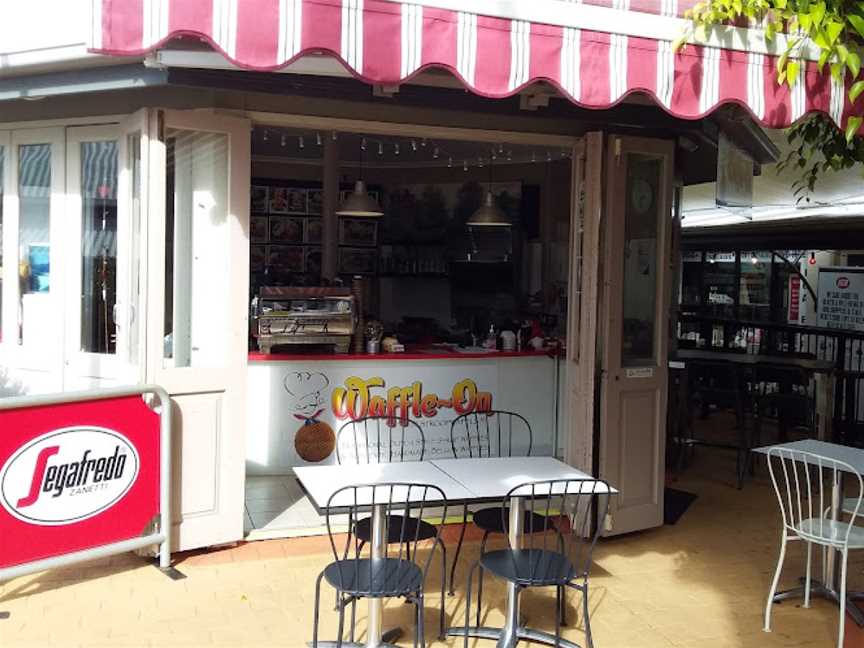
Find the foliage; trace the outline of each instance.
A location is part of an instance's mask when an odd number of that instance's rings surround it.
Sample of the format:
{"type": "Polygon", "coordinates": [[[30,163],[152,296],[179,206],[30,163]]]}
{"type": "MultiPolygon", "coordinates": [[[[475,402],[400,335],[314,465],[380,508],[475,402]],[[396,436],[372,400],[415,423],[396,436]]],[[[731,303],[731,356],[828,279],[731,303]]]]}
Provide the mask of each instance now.
{"type": "MultiPolygon", "coordinates": [[[[830,74],[837,80],[846,79],[850,80],[849,101],[855,105],[864,91],[864,80],[861,68],[864,55],[864,1],[859,0],[715,0],[702,0],[686,13],[691,24],[674,45],[679,49],[689,40],[704,42],[710,38],[712,30],[745,20],[762,26],[767,40],[785,39],[785,45],[777,61],[777,83],[791,86],[799,81],[804,63],[804,55],[815,48],[819,70],[830,74]]],[[[779,169],[801,169],[793,187],[799,200],[814,188],[819,176],[826,171],[849,168],[864,160],[864,145],[859,134],[862,124],[862,116],[850,116],[844,133],[839,131],[827,115],[814,113],[789,128],[788,137],[792,150],[780,164],[779,169]]]]}

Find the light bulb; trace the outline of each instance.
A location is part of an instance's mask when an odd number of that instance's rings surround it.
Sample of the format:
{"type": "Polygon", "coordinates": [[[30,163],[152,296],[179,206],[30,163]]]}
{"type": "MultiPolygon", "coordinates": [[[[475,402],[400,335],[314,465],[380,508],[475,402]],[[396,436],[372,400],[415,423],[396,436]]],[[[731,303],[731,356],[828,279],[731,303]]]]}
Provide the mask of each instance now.
{"type": "Polygon", "coordinates": [[[479,168],[483,168],[484,166],[484,162],[483,158],[478,158],[478,164],[479,168]]]}
{"type": "Polygon", "coordinates": [[[320,132],[316,132],[316,145],[318,146],[322,146],[322,138],[320,132]]]}
{"type": "Polygon", "coordinates": [[[452,168],[453,166],[453,160],[452,156],[450,157],[448,157],[448,161],[447,166],[448,168],[452,168]]]}
{"type": "Polygon", "coordinates": [[[467,160],[463,160],[463,171],[467,172],[468,171],[468,167],[467,160]]]}
{"type": "Polygon", "coordinates": [[[551,152],[547,151],[546,158],[547,162],[551,162],[552,158],[551,152]]]}
{"type": "Polygon", "coordinates": [[[416,141],[412,139],[411,141],[411,145],[412,151],[416,152],[417,150],[417,145],[416,141]]]}
{"type": "Polygon", "coordinates": [[[395,143],[394,148],[394,153],[396,156],[400,155],[400,148],[399,143],[395,143]]]}
{"type": "Polygon", "coordinates": [[[301,150],[305,148],[305,143],[304,138],[302,135],[298,137],[298,146],[301,150]]]}
{"type": "Polygon", "coordinates": [[[287,136],[284,134],[282,134],[280,142],[280,146],[283,148],[286,147],[287,143],[287,136]]]}
{"type": "Polygon", "coordinates": [[[367,141],[365,137],[361,139],[361,145],[360,147],[362,151],[366,151],[367,149],[367,141]]]}
{"type": "Polygon", "coordinates": [[[436,145],[433,150],[433,159],[438,159],[440,155],[440,152],[438,147],[436,145]]]}
{"type": "Polygon", "coordinates": [[[378,151],[378,155],[380,156],[384,154],[384,147],[383,142],[379,142],[378,151]]]}
{"type": "Polygon", "coordinates": [[[531,162],[534,163],[536,162],[536,153],[532,151],[531,156],[531,162]]]}
{"type": "Polygon", "coordinates": [[[505,152],[504,151],[504,147],[503,143],[501,144],[499,144],[498,152],[501,153],[505,152]]]}

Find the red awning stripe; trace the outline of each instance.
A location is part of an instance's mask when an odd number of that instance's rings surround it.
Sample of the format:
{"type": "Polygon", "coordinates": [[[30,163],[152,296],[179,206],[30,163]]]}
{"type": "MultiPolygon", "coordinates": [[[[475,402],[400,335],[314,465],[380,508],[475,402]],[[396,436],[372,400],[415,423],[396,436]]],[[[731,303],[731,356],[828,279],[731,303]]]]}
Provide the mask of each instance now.
{"type": "MultiPolygon", "coordinates": [[[[112,55],[140,55],[151,52],[175,37],[190,36],[204,39],[236,65],[251,70],[277,70],[306,53],[328,53],[340,59],[354,75],[372,84],[395,85],[430,67],[447,68],[475,93],[492,98],[508,97],[535,81],[548,81],[582,107],[606,109],[633,92],[647,93],[673,115],[690,120],[704,116],[725,103],[739,103],[767,127],[784,127],[811,111],[825,111],[840,125],[860,110],[849,105],[845,86],[820,73],[814,62],[805,62],[801,81],[792,90],[776,85],[775,58],[764,54],[690,45],[682,52],[672,52],[670,41],[541,24],[381,0],[101,0],[101,33],[94,35],[92,51],[112,55]]],[[[682,14],[686,0],[596,0],[591,4],[608,4],[614,8],[670,15],[682,14]]]]}

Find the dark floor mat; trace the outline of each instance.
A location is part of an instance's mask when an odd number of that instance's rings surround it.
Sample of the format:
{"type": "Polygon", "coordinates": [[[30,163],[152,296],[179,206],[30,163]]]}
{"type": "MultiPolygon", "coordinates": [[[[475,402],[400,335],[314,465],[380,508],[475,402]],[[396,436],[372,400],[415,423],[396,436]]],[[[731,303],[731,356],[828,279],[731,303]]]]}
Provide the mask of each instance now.
{"type": "Polygon", "coordinates": [[[696,500],[698,496],[692,493],[672,488],[666,488],[664,491],[664,524],[669,525],[675,525],[692,503],[696,500]]]}

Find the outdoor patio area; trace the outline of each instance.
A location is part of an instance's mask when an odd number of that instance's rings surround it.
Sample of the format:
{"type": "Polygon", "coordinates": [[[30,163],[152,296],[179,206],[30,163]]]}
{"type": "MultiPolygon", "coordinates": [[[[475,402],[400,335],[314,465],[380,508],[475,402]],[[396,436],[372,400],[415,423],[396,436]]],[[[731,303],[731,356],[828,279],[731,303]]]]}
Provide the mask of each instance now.
{"type": "MultiPolygon", "coordinates": [[[[596,646],[601,648],[660,647],[700,648],[830,646],[836,641],[837,608],[817,599],[809,611],[792,602],[776,606],[773,634],[763,634],[761,617],[770,576],[775,564],[779,530],[773,493],[764,469],[739,492],[733,487],[734,461],[733,453],[700,448],[693,463],[673,486],[699,495],[676,525],[601,542],[592,576],[591,611],[596,646]]],[[[4,646],[303,646],[311,637],[314,578],[330,558],[326,537],[254,542],[220,550],[177,557],[176,564],[188,578],[173,582],[138,557],[119,557],[22,578],[0,585],[0,611],[11,612],[10,618],[0,621],[0,643],[4,646]]],[[[530,625],[552,630],[553,592],[532,591],[523,596],[523,611],[530,625]]],[[[433,567],[427,589],[426,638],[431,645],[461,645],[462,639],[437,640],[439,571],[433,567]]],[[[503,621],[504,588],[489,579],[484,593],[485,623],[492,626],[503,621]]],[[[410,646],[411,606],[390,600],[385,607],[385,629],[399,624],[407,631],[400,644],[410,646]]],[[[451,625],[464,623],[464,568],[454,596],[447,599],[446,613],[451,625]]],[[[335,636],[336,616],[332,609],[333,593],[325,589],[322,598],[322,639],[335,636]]],[[[802,569],[802,551],[794,544],[781,585],[792,585],[802,569]]],[[[864,587],[864,555],[853,555],[850,563],[851,587],[864,587]]],[[[845,646],[864,646],[864,633],[849,622],[845,646]]],[[[582,618],[563,631],[565,636],[583,645],[582,618]]],[[[476,557],[479,544],[474,537],[460,559],[466,567],[476,557]]],[[[365,605],[358,605],[358,634],[363,638],[365,605]]],[[[570,622],[577,620],[578,600],[570,595],[570,622]]],[[[455,543],[455,526],[448,529],[448,547],[455,543]]],[[[474,645],[493,645],[489,642],[470,642],[474,645]]]]}

